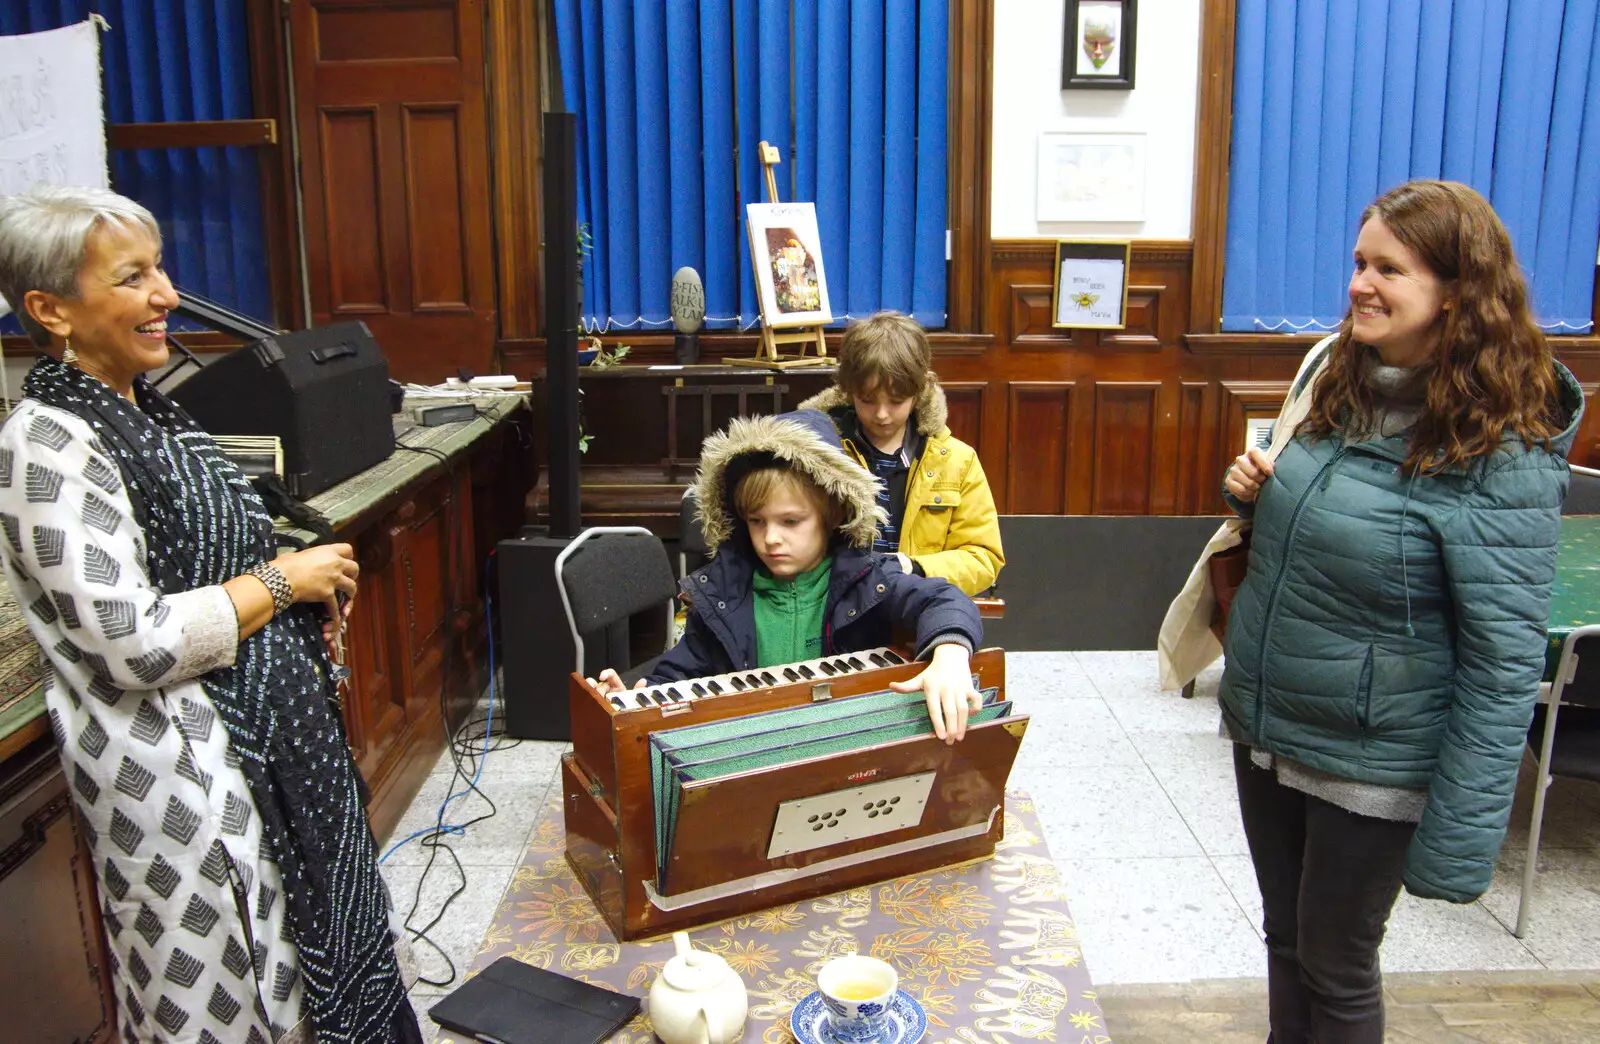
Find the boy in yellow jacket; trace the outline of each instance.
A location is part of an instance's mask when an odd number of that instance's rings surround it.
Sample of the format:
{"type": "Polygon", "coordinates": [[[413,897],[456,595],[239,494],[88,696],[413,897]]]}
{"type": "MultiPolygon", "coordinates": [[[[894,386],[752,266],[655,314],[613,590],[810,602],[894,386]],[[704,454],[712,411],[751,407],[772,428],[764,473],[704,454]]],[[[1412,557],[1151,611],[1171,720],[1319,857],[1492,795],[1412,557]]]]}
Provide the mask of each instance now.
{"type": "Polygon", "coordinates": [[[822,410],[832,418],[847,452],[880,480],[878,501],[888,514],[888,523],[878,529],[875,550],[898,555],[904,572],[946,579],[971,596],[990,588],[1005,562],[994,501],[976,452],[949,432],[945,397],[931,369],[931,346],[920,324],[897,312],[881,312],[848,328],[843,339],[835,386],[801,403],[799,408],[822,410]]]}

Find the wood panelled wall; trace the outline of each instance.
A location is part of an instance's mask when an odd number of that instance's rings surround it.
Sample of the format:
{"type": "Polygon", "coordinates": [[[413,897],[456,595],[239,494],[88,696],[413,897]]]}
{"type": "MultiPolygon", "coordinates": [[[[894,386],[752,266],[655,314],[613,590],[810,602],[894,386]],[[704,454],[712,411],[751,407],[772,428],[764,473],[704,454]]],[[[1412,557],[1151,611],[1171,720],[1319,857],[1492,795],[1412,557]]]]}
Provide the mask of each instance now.
{"type": "MultiPolygon", "coordinates": [[[[1059,330],[1051,326],[1053,242],[1033,240],[994,241],[988,281],[988,337],[963,345],[953,334],[936,348],[936,367],[949,398],[951,430],[976,446],[1003,514],[1203,514],[1221,512],[1220,477],[1226,464],[1244,446],[1246,417],[1276,414],[1300,360],[1316,338],[1189,337],[1192,255],[1188,242],[1135,242],[1129,287],[1128,324],[1123,331],[1059,330]]],[[[1574,348],[1557,348],[1591,394],[1600,386],[1600,352],[1587,337],[1574,348]]],[[[1574,463],[1599,458],[1600,414],[1588,416],[1574,463]]]]}

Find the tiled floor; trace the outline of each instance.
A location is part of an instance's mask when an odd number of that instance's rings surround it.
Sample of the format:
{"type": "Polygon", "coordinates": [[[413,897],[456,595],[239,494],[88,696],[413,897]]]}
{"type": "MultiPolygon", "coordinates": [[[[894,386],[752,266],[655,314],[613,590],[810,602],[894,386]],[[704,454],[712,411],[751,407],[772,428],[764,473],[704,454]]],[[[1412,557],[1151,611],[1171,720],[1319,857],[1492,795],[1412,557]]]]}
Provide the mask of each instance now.
{"type": "MultiPolygon", "coordinates": [[[[1010,785],[1032,793],[1053,854],[1062,870],[1090,972],[1102,987],[1255,979],[1265,974],[1263,949],[1258,937],[1259,899],[1238,818],[1229,748],[1217,737],[1216,670],[1202,676],[1194,701],[1157,690],[1153,652],[1010,653],[1007,692],[1033,720],[1010,785]]],[[[1527,830],[1531,767],[1526,762],[1511,829],[1492,890],[1480,902],[1461,906],[1401,897],[1382,952],[1388,973],[1460,972],[1533,973],[1600,967],[1600,786],[1559,780],[1550,792],[1540,859],[1543,872],[1532,928],[1524,941],[1512,937],[1527,830]]],[[[490,755],[479,786],[498,804],[499,813],[452,842],[463,873],[441,852],[427,880],[415,925],[432,920],[445,894],[464,887],[431,937],[450,954],[459,974],[470,962],[556,773],[563,744],[528,742],[490,755]]],[[[383,869],[403,910],[408,908],[429,852],[413,841],[390,856],[383,869]]],[[[451,776],[447,754],[389,843],[433,822],[451,776]]],[[[453,802],[446,822],[460,822],[487,809],[476,796],[453,802]]],[[[443,977],[444,963],[424,947],[419,950],[425,976],[443,977]]],[[[420,1013],[445,989],[419,984],[413,994],[420,1013]]]]}

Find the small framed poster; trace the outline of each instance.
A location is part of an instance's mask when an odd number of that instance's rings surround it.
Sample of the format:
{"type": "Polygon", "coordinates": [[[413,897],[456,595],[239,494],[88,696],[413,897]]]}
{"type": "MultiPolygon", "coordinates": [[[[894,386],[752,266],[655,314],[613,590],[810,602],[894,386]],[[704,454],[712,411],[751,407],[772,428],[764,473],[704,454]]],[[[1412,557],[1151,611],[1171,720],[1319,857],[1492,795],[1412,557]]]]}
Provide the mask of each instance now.
{"type": "Polygon", "coordinates": [[[1127,280],[1131,259],[1131,241],[1057,241],[1055,255],[1055,276],[1052,306],[1052,326],[1056,328],[1094,329],[1124,329],[1126,324],[1127,296],[1127,280]]]}
{"type": "Polygon", "coordinates": [[[832,321],[814,203],[809,202],[747,204],[747,225],[760,305],[765,325],[773,329],[824,324],[832,321]]]}
{"type": "Polygon", "coordinates": [[[1066,0],[1062,82],[1062,90],[1079,88],[1129,90],[1134,88],[1136,28],[1136,0],[1066,0]]]}

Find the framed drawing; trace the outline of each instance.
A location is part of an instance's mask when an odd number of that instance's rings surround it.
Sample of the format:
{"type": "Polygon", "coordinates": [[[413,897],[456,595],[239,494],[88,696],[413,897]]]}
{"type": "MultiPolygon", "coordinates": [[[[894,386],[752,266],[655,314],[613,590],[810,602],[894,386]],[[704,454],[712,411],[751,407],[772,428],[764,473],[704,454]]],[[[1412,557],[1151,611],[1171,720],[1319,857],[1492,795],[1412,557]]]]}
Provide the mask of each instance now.
{"type": "Polygon", "coordinates": [[[1082,88],[1128,90],[1134,88],[1136,29],[1136,0],[1066,0],[1065,36],[1062,75],[1062,90],[1082,88]]]}
{"type": "Polygon", "coordinates": [[[824,324],[832,321],[814,204],[809,202],[789,203],[754,203],[746,205],[748,233],[761,310],[766,327],[776,329],[788,327],[824,324]]]}
{"type": "Polygon", "coordinates": [[[1126,324],[1127,300],[1127,280],[1131,259],[1131,241],[1064,241],[1057,241],[1055,255],[1055,275],[1052,305],[1052,326],[1058,328],[1089,329],[1124,329],[1126,324]]]}
{"type": "Polygon", "coordinates": [[[1146,135],[1142,132],[1104,132],[1100,133],[1042,132],[1039,141],[1036,216],[1039,222],[1077,221],[1081,222],[1142,221],[1146,188],[1146,135]]]}

